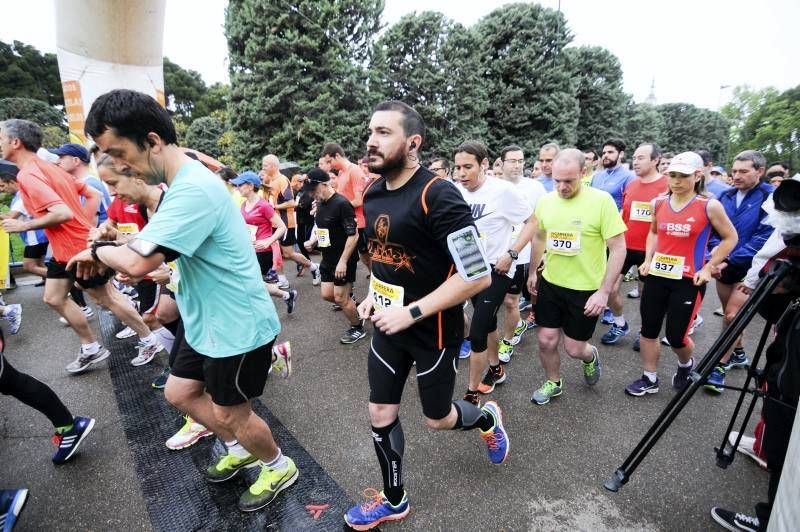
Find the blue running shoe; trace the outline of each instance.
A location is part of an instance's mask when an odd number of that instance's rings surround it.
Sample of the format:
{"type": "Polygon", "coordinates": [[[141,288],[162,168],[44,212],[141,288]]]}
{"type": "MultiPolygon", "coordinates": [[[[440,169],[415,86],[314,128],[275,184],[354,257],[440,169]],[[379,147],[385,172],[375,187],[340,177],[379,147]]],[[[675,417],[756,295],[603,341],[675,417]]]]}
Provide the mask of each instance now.
{"type": "Polygon", "coordinates": [[[615,324],[612,324],[609,330],[601,339],[601,343],[605,345],[614,345],[619,342],[621,338],[627,335],[630,330],[629,325],[627,322],[621,327],[615,324]]]}
{"type": "Polygon", "coordinates": [[[19,304],[11,304],[7,305],[7,309],[6,313],[3,317],[9,322],[9,331],[11,335],[17,334],[21,325],[22,319],[22,306],[19,304]]]}
{"type": "Polygon", "coordinates": [[[0,490],[0,531],[5,532],[11,532],[25,504],[28,494],[28,489],[10,489],[6,490],[0,490]]]}
{"type": "Polygon", "coordinates": [[[481,409],[482,411],[491,415],[495,422],[494,427],[488,431],[479,431],[482,439],[487,443],[489,458],[493,464],[502,464],[506,459],[510,449],[510,444],[502,420],[502,411],[495,401],[487,401],[481,409]]]}
{"type": "Polygon", "coordinates": [[[95,425],[95,420],[91,418],[81,417],[75,417],[72,429],[61,434],[56,434],[53,438],[53,442],[59,447],[51,460],[57,465],[66,463],[77,451],[79,446],[95,425]]]}
{"type": "Polygon", "coordinates": [[[471,348],[471,344],[470,340],[466,339],[462,342],[459,353],[459,359],[465,359],[470,357],[471,348]]]}
{"type": "Polygon", "coordinates": [[[607,325],[613,324],[613,313],[610,308],[606,308],[603,313],[601,321],[604,324],[609,324],[607,325]]]}
{"type": "Polygon", "coordinates": [[[735,348],[727,364],[723,366],[725,370],[729,370],[735,368],[745,368],[751,364],[743,348],[735,348]]]}
{"type": "Polygon", "coordinates": [[[647,394],[657,393],[659,390],[659,380],[652,382],[643,374],[641,378],[626,386],[625,391],[627,394],[638,397],[647,394]]]}
{"type": "Polygon", "coordinates": [[[718,365],[709,375],[706,382],[705,388],[713,393],[720,394],[724,391],[725,377],[726,369],[718,365]]]}
{"type": "Polygon", "coordinates": [[[391,521],[398,521],[404,519],[408,514],[410,510],[409,500],[405,492],[401,502],[396,506],[391,505],[382,492],[378,492],[370,487],[363,492],[368,501],[364,504],[352,507],[344,516],[346,524],[353,529],[360,531],[369,530],[384,522],[391,521]]]}

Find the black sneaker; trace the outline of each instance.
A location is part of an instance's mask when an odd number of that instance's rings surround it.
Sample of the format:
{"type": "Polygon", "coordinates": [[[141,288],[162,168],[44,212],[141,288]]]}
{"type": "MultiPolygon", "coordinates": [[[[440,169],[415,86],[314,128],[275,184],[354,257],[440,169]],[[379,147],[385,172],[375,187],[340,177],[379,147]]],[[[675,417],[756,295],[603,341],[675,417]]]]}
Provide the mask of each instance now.
{"type": "Polygon", "coordinates": [[[363,323],[357,326],[351,326],[344,334],[340,339],[341,344],[352,344],[365,337],[366,335],[366,331],[364,331],[363,323]]]}
{"type": "Polygon", "coordinates": [[[757,517],[734,512],[717,507],[711,508],[711,516],[713,520],[727,530],[734,532],[756,532],[759,528],[760,521],[757,517]]]}
{"type": "Polygon", "coordinates": [[[692,365],[687,367],[678,366],[676,372],[672,378],[672,384],[675,389],[681,390],[687,387],[690,383],[689,377],[694,367],[694,362],[692,359],[692,365]]]}
{"type": "Polygon", "coordinates": [[[154,389],[164,389],[167,381],[170,375],[170,368],[166,368],[152,381],[151,386],[154,389]]]}
{"type": "Polygon", "coordinates": [[[480,396],[478,391],[468,391],[464,394],[463,400],[473,404],[474,405],[480,407],[480,396]]]}
{"type": "Polygon", "coordinates": [[[333,305],[332,303],[331,310],[334,311],[341,311],[342,309],[343,308],[339,305],[335,303],[333,305]]]}
{"type": "Polygon", "coordinates": [[[289,290],[289,298],[285,300],[287,307],[287,314],[292,314],[298,295],[297,290],[289,290]]]}

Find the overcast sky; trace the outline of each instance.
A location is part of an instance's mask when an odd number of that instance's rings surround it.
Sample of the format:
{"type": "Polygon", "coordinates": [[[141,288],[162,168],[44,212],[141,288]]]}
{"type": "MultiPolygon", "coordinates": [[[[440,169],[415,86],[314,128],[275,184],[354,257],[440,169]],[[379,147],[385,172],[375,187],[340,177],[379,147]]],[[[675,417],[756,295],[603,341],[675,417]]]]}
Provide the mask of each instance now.
{"type": "MultiPolygon", "coordinates": [[[[683,101],[714,109],[731,97],[731,89],[719,87],[747,84],[754,87],[774,86],[783,90],[800,84],[800,68],[796,65],[800,52],[800,40],[795,33],[800,16],[800,0],[791,0],[561,0],[560,4],[574,37],[573,45],[602,45],[619,57],[623,68],[626,91],[642,102],[649,94],[651,82],[655,79],[655,93],[659,103],[683,101]]],[[[167,0],[164,54],[183,67],[199,71],[207,83],[227,80],[227,49],[223,32],[225,0],[167,0]]],[[[55,27],[54,0],[28,0],[13,3],[9,0],[4,3],[0,40],[7,42],[17,39],[47,52],[55,52],[55,27]]],[[[506,1],[385,0],[384,22],[390,24],[407,13],[427,9],[440,11],[450,18],[469,26],[506,1]]],[[[540,4],[557,9],[559,0],[542,0],[540,4]]],[[[86,31],[91,34],[91,24],[87,24],[86,31]]]]}

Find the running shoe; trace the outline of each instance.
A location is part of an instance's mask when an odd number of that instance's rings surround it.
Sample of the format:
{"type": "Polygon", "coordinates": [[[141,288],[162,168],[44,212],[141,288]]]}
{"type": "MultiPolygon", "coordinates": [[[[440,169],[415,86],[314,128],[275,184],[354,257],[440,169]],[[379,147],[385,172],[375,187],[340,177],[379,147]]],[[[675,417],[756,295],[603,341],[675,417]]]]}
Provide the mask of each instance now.
{"type": "Polygon", "coordinates": [[[136,336],[137,333],[132,329],[128,326],[127,326],[120,330],[117,334],[116,332],[115,337],[118,339],[126,339],[131,337],[136,336]]]}
{"type": "Polygon", "coordinates": [[[9,331],[11,335],[17,334],[20,328],[22,321],[22,306],[19,304],[11,304],[7,305],[7,309],[6,314],[2,317],[9,322],[9,331]]]}
{"type": "Polygon", "coordinates": [[[321,282],[321,274],[318,264],[316,268],[317,269],[312,269],[311,273],[312,279],[312,285],[315,286],[319,286],[321,282]]]}
{"type": "Polygon", "coordinates": [[[510,445],[507,433],[504,427],[502,419],[502,411],[495,401],[489,401],[480,409],[486,414],[491,415],[495,422],[493,427],[488,431],[480,431],[480,436],[487,444],[489,458],[492,463],[498,465],[503,463],[506,459],[510,450],[510,445]]]}
{"type": "Polygon", "coordinates": [[[499,342],[498,355],[501,363],[505,364],[509,363],[514,351],[514,346],[515,345],[504,339],[499,342]]]}
{"type": "Polygon", "coordinates": [[[289,290],[289,298],[285,300],[287,307],[287,314],[292,314],[297,300],[298,296],[297,290],[289,290]]]}
{"type": "Polygon", "coordinates": [[[605,345],[614,345],[618,343],[622,337],[626,336],[630,330],[629,325],[627,322],[622,326],[618,326],[616,323],[612,324],[609,330],[601,339],[601,343],[605,345]]]}
{"type": "Polygon", "coordinates": [[[711,516],[714,521],[727,530],[734,532],[757,532],[760,527],[760,523],[758,517],[734,512],[717,507],[711,508],[711,516]]]}
{"type": "Polygon", "coordinates": [[[591,346],[593,351],[594,356],[592,361],[588,363],[582,361],[582,365],[585,381],[589,385],[594,385],[598,382],[600,377],[602,374],[602,369],[598,351],[595,346],[591,346]]]}
{"type": "Polygon", "coordinates": [[[285,291],[289,291],[290,289],[290,283],[289,285],[288,281],[279,281],[277,287],[278,285],[278,288],[285,291]]]}
{"type": "Polygon", "coordinates": [[[264,277],[265,282],[271,284],[276,284],[278,281],[278,276],[277,272],[273,269],[270,269],[266,275],[264,277]]]}
{"type": "Polygon", "coordinates": [[[344,334],[340,339],[340,343],[345,344],[352,344],[365,337],[366,332],[361,324],[357,326],[351,326],[344,334]]]}
{"type": "Polygon", "coordinates": [[[637,352],[641,351],[640,350],[640,332],[638,332],[632,346],[632,349],[637,352]]]}
{"type": "Polygon", "coordinates": [[[515,327],[512,339],[510,341],[510,345],[514,346],[518,345],[521,340],[522,336],[528,329],[528,323],[524,320],[520,319],[515,327]]]}
{"type": "Polygon", "coordinates": [[[604,325],[605,324],[609,325],[613,323],[613,313],[610,308],[606,308],[603,313],[601,321],[604,325]]]}
{"type": "Polygon", "coordinates": [[[362,531],[373,529],[383,522],[392,521],[398,521],[404,519],[408,514],[410,510],[409,500],[405,492],[399,504],[395,506],[390,503],[383,493],[371,488],[367,488],[363,493],[368,502],[350,508],[344,516],[344,520],[349,527],[355,530],[362,531]]]}
{"type": "Polygon", "coordinates": [[[722,307],[718,307],[720,308],[715,309],[713,313],[715,315],[719,316],[723,316],[725,315],[724,308],[722,307]]]}
{"type": "Polygon", "coordinates": [[[0,531],[5,532],[11,532],[13,529],[26,502],[29,489],[5,489],[0,491],[0,531]]]}
{"type": "Polygon", "coordinates": [[[480,397],[479,392],[472,392],[468,390],[464,395],[463,400],[471,403],[476,406],[480,406],[480,397]]]}
{"type": "Polygon", "coordinates": [[[334,311],[341,311],[342,309],[343,308],[339,305],[335,303],[331,305],[331,310],[334,311]]]}
{"type": "Polygon", "coordinates": [[[526,320],[527,328],[528,330],[532,330],[538,326],[535,320],[534,314],[530,314],[526,320]]]}
{"type": "Polygon", "coordinates": [[[242,458],[237,457],[230,453],[220,456],[216,463],[208,467],[205,474],[207,480],[215,483],[227,481],[232,478],[240,471],[248,468],[259,467],[260,462],[256,457],[252,455],[242,458]]]}
{"type": "Polygon", "coordinates": [[[532,308],[532,303],[524,298],[520,298],[520,302],[518,307],[520,312],[523,312],[532,308]]]}
{"type": "Polygon", "coordinates": [[[638,286],[630,291],[626,294],[628,298],[635,299],[641,298],[640,297],[640,292],[638,288],[638,286]]]}
{"type": "Polygon", "coordinates": [[[706,382],[705,388],[710,391],[715,393],[720,394],[724,391],[725,377],[726,369],[718,365],[712,371],[709,375],[706,382]]]}
{"type": "MultiPolygon", "coordinates": [[[[766,469],[768,468],[765,460],[756,453],[754,448],[755,442],[755,438],[749,436],[743,435],[736,450],[749,457],[757,463],[761,468],[766,469]]],[[[729,434],[728,439],[731,446],[733,446],[739,433],[734,431],[729,434]]]]}
{"type": "Polygon", "coordinates": [[[69,430],[63,433],[56,433],[52,439],[53,443],[57,446],[57,450],[52,459],[53,463],[58,465],[66,463],[77,451],[84,438],[90,433],[95,424],[95,419],[78,416],[74,418],[73,427],[69,430]]]}
{"type": "Polygon", "coordinates": [[[189,415],[184,416],[185,423],[176,433],[165,442],[166,447],[171,450],[178,450],[190,447],[196,443],[201,439],[213,435],[213,433],[203,425],[194,421],[189,415]]]}
{"type": "Polygon", "coordinates": [[[80,373],[87,370],[90,366],[98,363],[106,359],[111,354],[108,350],[102,347],[101,346],[95,354],[85,354],[82,349],[78,357],[75,361],[66,366],[66,370],[71,373],[80,373]]]}
{"type": "Polygon", "coordinates": [[[729,360],[723,367],[727,370],[735,368],[745,368],[750,365],[750,361],[747,356],[743,348],[735,348],[729,360]]]}
{"type": "MultiPolygon", "coordinates": [[[[87,305],[88,306],[80,307],[86,318],[89,319],[94,316],[94,312],[93,312],[92,308],[87,305]]],[[[60,323],[66,326],[70,326],[68,322],[64,317],[60,317],[59,320],[60,323]]]]}
{"type": "Polygon", "coordinates": [[[282,378],[288,378],[292,374],[291,346],[290,342],[286,341],[274,346],[272,351],[276,358],[274,362],[271,365],[271,370],[282,378]]]}
{"type": "Polygon", "coordinates": [[[562,394],[562,381],[556,382],[547,379],[542,386],[534,392],[531,398],[531,402],[540,405],[544,405],[550,402],[551,398],[559,396],[562,394]]]}
{"type": "Polygon", "coordinates": [[[169,367],[167,367],[152,381],[151,386],[154,389],[164,389],[167,381],[171,372],[169,367]]]}
{"type": "Polygon", "coordinates": [[[240,510],[247,512],[256,511],[270,504],[280,492],[294,484],[299,476],[299,472],[295,464],[291,458],[286,457],[287,466],[282,469],[274,469],[262,464],[260,473],[256,481],[240,496],[238,505],[240,510]]]}
{"type": "Polygon", "coordinates": [[[152,361],[155,356],[162,351],[166,352],[165,349],[160,342],[156,341],[151,344],[146,344],[140,340],[139,341],[136,347],[138,351],[137,356],[130,360],[130,364],[134,366],[141,366],[147,364],[152,361]]]}
{"type": "Polygon", "coordinates": [[[690,376],[692,371],[694,367],[694,362],[692,359],[692,365],[687,367],[678,366],[675,373],[672,378],[672,384],[675,389],[681,390],[687,387],[690,383],[690,376]]]}
{"type": "Polygon", "coordinates": [[[623,280],[625,282],[630,282],[634,281],[638,279],[638,275],[634,274],[629,271],[624,275],[623,280]]]}
{"type": "Polygon", "coordinates": [[[494,392],[495,386],[505,382],[507,377],[502,364],[495,367],[490,366],[481,383],[478,387],[478,391],[482,394],[488,394],[494,392]]]}
{"type": "Polygon", "coordinates": [[[644,374],[638,379],[625,387],[625,392],[629,395],[638,397],[643,396],[646,394],[653,394],[659,392],[659,379],[652,383],[644,374]]]}
{"type": "Polygon", "coordinates": [[[462,342],[459,353],[459,359],[465,359],[470,357],[471,348],[471,344],[470,340],[466,339],[462,342]]]}

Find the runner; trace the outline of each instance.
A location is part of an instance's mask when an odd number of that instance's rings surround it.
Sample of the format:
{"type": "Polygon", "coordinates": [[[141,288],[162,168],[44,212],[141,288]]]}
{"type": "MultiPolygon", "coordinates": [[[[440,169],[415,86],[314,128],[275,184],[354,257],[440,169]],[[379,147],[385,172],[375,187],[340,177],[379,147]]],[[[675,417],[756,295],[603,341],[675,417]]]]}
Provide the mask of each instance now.
{"type": "Polygon", "coordinates": [[[81,349],[77,359],[65,368],[71,373],[84,372],[109,356],[109,352],[97,342],[84,313],[67,295],[75,282],[84,288],[99,304],[113,312],[121,321],[135,330],[143,344],[135,360],[147,362],[164,349],[123,295],[113,289],[109,282],[109,272],[77,280],[74,272],[65,267],[69,259],[85,247],[90,229],[93,225],[89,220],[98,209],[99,194],[93,189],[58,167],[38,158],[36,151],[40,147],[42,135],[40,127],[32,122],[14,119],[5,121],[0,129],[0,144],[4,158],[16,163],[19,167],[18,182],[23,202],[28,212],[36,218],[32,221],[4,220],[2,226],[8,233],[17,233],[43,228],[52,247],[53,259],[47,264],[47,277],[43,300],[69,322],[81,341],[81,349]],[[85,205],[81,205],[80,196],[86,197],[85,205]]]}
{"type": "Polygon", "coordinates": [[[553,163],[553,175],[556,191],[545,196],[537,203],[534,220],[538,227],[533,243],[532,264],[539,264],[547,249],[545,264],[540,280],[534,267],[529,271],[528,288],[536,298],[535,313],[538,326],[539,353],[547,380],[533,393],[531,401],[540,405],[548,404],[552,397],[561,395],[564,387],[560,372],[559,339],[563,332],[564,349],[570,357],[581,360],[585,382],[595,386],[601,375],[601,364],[597,348],[588,343],[594,332],[598,315],[603,311],[625,258],[624,224],[611,196],[601,190],[581,185],[581,173],[585,163],[584,156],[579,150],[570,148],[560,152],[553,163]]]}
{"type": "Polygon", "coordinates": [[[342,344],[352,344],[366,336],[363,320],[359,318],[355,303],[351,297],[352,288],[356,278],[357,256],[354,252],[360,238],[356,225],[357,218],[351,201],[333,189],[329,174],[316,167],[309,172],[304,191],[312,196],[316,202],[315,227],[312,237],[304,243],[304,248],[310,251],[316,245],[322,253],[320,268],[322,280],[321,295],[324,300],[339,305],[350,325],[348,329],[340,339],[342,344]]]}
{"type": "Polygon", "coordinates": [[[230,199],[223,183],[201,164],[188,158],[177,145],[176,133],[170,115],[152,97],[129,90],[114,90],[95,99],[86,121],[86,133],[120,165],[146,177],[152,185],[165,181],[170,186],[160,207],[146,227],[126,246],[114,247],[95,242],[90,250],[84,250],[70,260],[82,278],[89,277],[105,265],[132,276],[145,275],[166,260],[177,260],[181,280],[176,298],[185,327],[185,339],[179,344],[165,391],[166,400],[210,429],[225,442],[228,452],[205,472],[210,482],[227,481],[245,468],[261,467],[257,481],[239,498],[239,508],[244,511],[258,510],[273,501],[277,494],[295,482],[299,473],[293,461],[282,454],[265,422],[252,411],[249,400],[262,394],[270,365],[272,344],[281,328],[273,305],[262,286],[259,267],[242,217],[230,199]]]}
{"type": "MultiPolygon", "coordinates": [[[[469,206],[489,263],[492,269],[490,286],[472,297],[473,314],[469,334],[471,345],[469,382],[464,400],[479,406],[479,392],[485,394],[491,393],[497,384],[502,384],[506,379],[505,371],[500,362],[498,350],[499,346],[496,315],[508,291],[524,282],[524,267],[517,268],[516,263],[521,252],[531,240],[535,228],[530,220],[533,210],[521,189],[498,177],[486,176],[481,163],[488,160],[488,152],[480,142],[466,141],[454,150],[454,178],[458,183],[457,187],[469,206]],[[515,226],[521,227],[518,236],[513,235],[515,226]]],[[[513,165],[516,172],[521,172],[523,161],[516,159],[513,165]]],[[[508,151],[515,157],[523,157],[520,149],[508,151]]]]}
{"type": "MultiPolygon", "coordinates": [[[[25,246],[23,253],[23,270],[42,278],[42,283],[37,284],[37,286],[43,285],[47,270],[44,261],[48,251],[49,243],[43,229],[40,229],[19,234],[25,246]]],[[[4,193],[13,197],[8,212],[0,215],[0,219],[20,219],[25,222],[33,219],[26,210],[22,201],[16,177],[18,171],[15,165],[12,170],[7,168],[0,171],[0,190],[4,193]]]]}
{"type": "Polygon", "coordinates": [[[541,174],[536,178],[544,187],[547,192],[552,192],[554,189],[554,183],[552,175],[552,168],[553,162],[560,150],[558,144],[552,143],[547,143],[540,148],[538,162],[541,168],[541,174]]]}
{"type": "Polygon", "coordinates": [[[58,160],[56,165],[79,180],[92,187],[100,193],[100,203],[97,210],[96,217],[96,225],[98,226],[104,222],[107,218],[107,210],[111,202],[111,198],[107,189],[98,178],[89,173],[90,155],[88,150],[80,144],[69,143],[48,151],[58,156],[58,160]]]}
{"type": "Polygon", "coordinates": [[[625,151],[625,143],[618,139],[610,139],[603,144],[601,163],[604,169],[595,173],[591,182],[591,186],[607,192],[612,196],[619,210],[622,208],[622,199],[625,188],[636,176],[622,165],[625,151]]]}
{"type": "MultiPolygon", "coordinates": [[[[633,156],[633,168],[637,177],[626,186],[623,195],[622,218],[628,229],[625,233],[626,257],[619,275],[609,297],[609,306],[612,312],[612,323],[608,332],[600,339],[604,345],[614,345],[629,333],[630,328],[623,314],[623,302],[620,292],[623,276],[633,267],[639,268],[645,261],[646,242],[652,219],[652,200],[657,197],[666,193],[668,189],[667,178],[657,172],[661,151],[656,143],[644,143],[637,148],[633,156]]],[[[638,351],[639,337],[638,333],[633,349],[638,351]]],[[[641,280],[639,282],[641,294],[641,280]]]]}
{"type": "MultiPolygon", "coordinates": [[[[261,178],[251,170],[241,174],[231,182],[245,199],[240,208],[241,213],[247,225],[248,233],[255,250],[261,273],[261,278],[265,279],[273,264],[272,244],[282,238],[286,231],[286,227],[281,218],[269,203],[258,195],[257,191],[261,185],[261,178]]],[[[298,297],[296,290],[285,291],[280,289],[273,283],[265,283],[267,290],[271,296],[280,298],[287,304],[287,314],[292,314],[298,297]]]]}
{"type": "Polygon", "coordinates": [[[646,256],[638,269],[645,285],[640,304],[642,320],[641,339],[642,377],[625,387],[626,394],[634,396],[657,393],[659,389],[657,370],[660,353],[659,335],[666,318],[666,334],[672,349],[679,359],[678,367],[672,379],[672,386],[679,390],[687,387],[694,362],[692,355],[695,344],[688,335],[688,331],[702,302],[706,285],[710,281],[712,272],[728,255],[736,244],[737,236],[735,229],[721,204],[704,191],[703,159],[695,152],[685,152],[673,157],[669,167],[669,191],[667,197],[657,197],[652,202],[650,229],[647,238],[646,256]],[[706,248],[712,230],[721,236],[721,242],[714,250],[710,260],[706,262],[706,248]]]}
{"type": "Polygon", "coordinates": [[[383,477],[383,492],[367,491],[370,502],[350,509],[345,516],[346,524],[358,530],[367,530],[387,521],[404,519],[409,513],[409,499],[403,487],[402,471],[404,436],[398,415],[402,393],[411,367],[415,362],[420,397],[426,425],[438,430],[467,430],[479,428],[488,446],[491,462],[498,464],[505,460],[509,446],[499,407],[492,400],[480,408],[464,400],[452,401],[456,373],[457,355],[463,332],[462,302],[490,285],[489,268],[483,255],[469,208],[453,185],[419,166],[419,153],[425,133],[423,120],[414,109],[399,101],[387,101],[376,107],[370,122],[367,145],[371,171],[382,174],[365,192],[366,230],[373,268],[369,295],[358,307],[362,318],[371,317],[375,330],[369,352],[368,371],[370,386],[369,412],[374,444],[383,477]]]}

